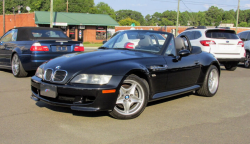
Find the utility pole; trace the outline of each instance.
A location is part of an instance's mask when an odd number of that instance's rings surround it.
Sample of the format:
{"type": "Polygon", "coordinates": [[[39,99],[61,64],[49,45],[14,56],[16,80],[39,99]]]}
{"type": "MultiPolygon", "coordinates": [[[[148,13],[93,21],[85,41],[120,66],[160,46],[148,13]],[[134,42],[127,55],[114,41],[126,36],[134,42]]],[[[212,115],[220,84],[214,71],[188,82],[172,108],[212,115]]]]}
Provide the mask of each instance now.
{"type": "Polygon", "coordinates": [[[237,33],[238,22],[239,14],[239,10],[240,4],[240,0],[238,0],[238,5],[237,14],[236,27],[236,35],[237,33]]]}
{"type": "Polygon", "coordinates": [[[177,14],[177,18],[176,27],[175,36],[179,35],[178,34],[178,27],[179,23],[178,25],[179,21],[179,6],[180,0],[178,0],[178,5],[177,14]]]}
{"type": "Polygon", "coordinates": [[[51,0],[50,13],[50,28],[53,28],[53,0],[51,0]]]}
{"type": "Polygon", "coordinates": [[[66,12],[68,12],[68,0],[67,1],[67,7],[66,12]]]}
{"type": "Polygon", "coordinates": [[[5,33],[5,0],[3,0],[3,36],[5,33]]]}

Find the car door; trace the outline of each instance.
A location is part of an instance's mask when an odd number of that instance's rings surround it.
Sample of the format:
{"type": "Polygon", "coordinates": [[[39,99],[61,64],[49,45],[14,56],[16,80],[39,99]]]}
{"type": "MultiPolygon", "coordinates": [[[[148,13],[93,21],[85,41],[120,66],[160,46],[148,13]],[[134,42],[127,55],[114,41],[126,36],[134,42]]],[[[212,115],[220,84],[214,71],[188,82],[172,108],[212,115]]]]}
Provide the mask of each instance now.
{"type": "Polygon", "coordinates": [[[247,35],[245,43],[244,41],[245,47],[244,45],[245,49],[246,49],[250,50],[250,32],[247,32],[247,35]]]}
{"type": "Polygon", "coordinates": [[[176,60],[176,56],[178,55],[175,48],[175,43],[173,37],[165,53],[165,55],[164,57],[166,61],[168,68],[168,72],[167,70],[168,76],[166,88],[169,92],[169,90],[174,90],[188,87],[192,86],[196,84],[199,76],[200,71],[200,67],[198,59],[198,56],[194,54],[191,54],[185,57],[183,57],[179,60],[176,60]]]}
{"type": "Polygon", "coordinates": [[[16,29],[12,29],[11,33],[12,37],[11,35],[11,40],[7,42],[6,43],[5,50],[6,48],[5,55],[5,65],[10,66],[11,66],[11,57],[13,49],[16,48],[17,43],[16,45],[17,34],[18,30],[16,29]]]}
{"type": "Polygon", "coordinates": [[[5,65],[6,67],[6,58],[7,52],[8,54],[6,47],[7,49],[7,43],[11,41],[12,37],[12,33],[11,32],[13,31],[9,31],[1,38],[0,45],[0,65],[5,65]]]}

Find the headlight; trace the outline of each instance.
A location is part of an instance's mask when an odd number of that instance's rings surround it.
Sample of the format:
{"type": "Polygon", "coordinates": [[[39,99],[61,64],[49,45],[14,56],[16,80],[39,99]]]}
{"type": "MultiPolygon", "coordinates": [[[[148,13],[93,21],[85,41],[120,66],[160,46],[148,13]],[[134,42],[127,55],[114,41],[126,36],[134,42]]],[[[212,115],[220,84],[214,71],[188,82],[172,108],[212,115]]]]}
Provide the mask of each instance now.
{"type": "Polygon", "coordinates": [[[39,78],[43,79],[43,69],[40,67],[38,67],[36,71],[35,76],[39,77],[39,78]]]}
{"type": "Polygon", "coordinates": [[[76,83],[91,84],[107,84],[110,80],[112,76],[113,75],[102,75],[86,74],[79,74],[81,75],[77,75],[72,81],[71,79],[71,83],[76,83]]]}

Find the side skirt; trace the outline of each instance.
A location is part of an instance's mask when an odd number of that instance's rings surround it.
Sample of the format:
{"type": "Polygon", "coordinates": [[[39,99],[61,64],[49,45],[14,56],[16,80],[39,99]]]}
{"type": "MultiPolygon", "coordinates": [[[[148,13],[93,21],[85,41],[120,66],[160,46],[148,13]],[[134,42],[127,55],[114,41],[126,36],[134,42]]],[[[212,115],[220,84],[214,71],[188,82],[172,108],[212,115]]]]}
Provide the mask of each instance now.
{"type": "Polygon", "coordinates": [[[151,101],[152,101],[168,97],[173,96],[179,95],[185,93],[191,92],[191,91],[199,89],[200,87],[199,85],[195,85],[193,86],[177,90],[170,91],[166,92],[158,93],[154,95],[151,101]]]}

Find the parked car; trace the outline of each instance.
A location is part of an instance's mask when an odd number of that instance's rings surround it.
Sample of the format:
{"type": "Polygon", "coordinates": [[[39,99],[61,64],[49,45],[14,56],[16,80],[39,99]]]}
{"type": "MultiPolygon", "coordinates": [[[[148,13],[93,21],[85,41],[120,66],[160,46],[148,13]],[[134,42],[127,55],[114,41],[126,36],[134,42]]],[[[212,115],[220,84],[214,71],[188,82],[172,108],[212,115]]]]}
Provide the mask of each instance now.
{"type": "Polygon", "coordinates": [[[62,30],[55,28],[30,27],[20,27],[16,28],[10,30],[4,34],[0,40],[0,68],[11,69],[14,76],[17,77],[23,77],[27,76],[28,72],[31,71],[36,70],[38,66],[47,61],[61,55],[81,51],[85,51],[82,43],[77,41],[73,41],[64,34],[62,30]]]}
{"type": "Polygon", "coordinates": [[[238,34],[238,35],[243,42],[244,40],[244,47],[246,51],[246,58],[244,64],[244,65],[246,68],[250,68],[250,63],[249,65],[250,59],[250,30],[246,31],[245,31],[238,34]]]}
{"type": "Polygon", "coordinates": [[[164,32],[141,30],[132,31],[124,31],[112,38],[95,52],[83,53],[77,53],[61,56],[42,64],[37,70],[35,75],[31,79],[31,86],[32,94],[31,98],[36,101],[41,101],[52,105],[59,106],[69,107],[73,110],[84,111],[108,111],[113,118],[122,119],[131,119],[140,115],[143,111],[149,102],[172,96],[194,91],[200,95],[210,97],[215,95],[219,87],[220,67],[219,63],[215,57],[211,54],[206,52],[202,52],[200,47],[192,47],[188,40],[188,47],[185,46],[183,38],[174,38],[173,34],[164,32]],[[137,46],[133,49],[121,47],[114,47],[120,38],[131,33],[137,33],[137,38],[140,40],[137,46]],[[162,46],[154,35],[161,35],[167,38],[162,46]],[[157,45],[152,44],[152,38],[156,38],[157,45]]]}
{"type": "Polygon", "coordinates": [[[179,35],[178,37],[182,35],[187,35],[190,40],[192,46],[197,46],[201,47],[202,51],[205,51],[211,53],[217,58],[220,63],[224,65],[227,70],[233,71],[236,69],[239,62],[244,62],[245,60],[245,52],[244,45],[243,41],[239,39],[234,30],[227,29],[223,28],[216,28],[208,29],[205,27],[198,27],[196,28],[190,28],[180,34],[179,35]]]}

